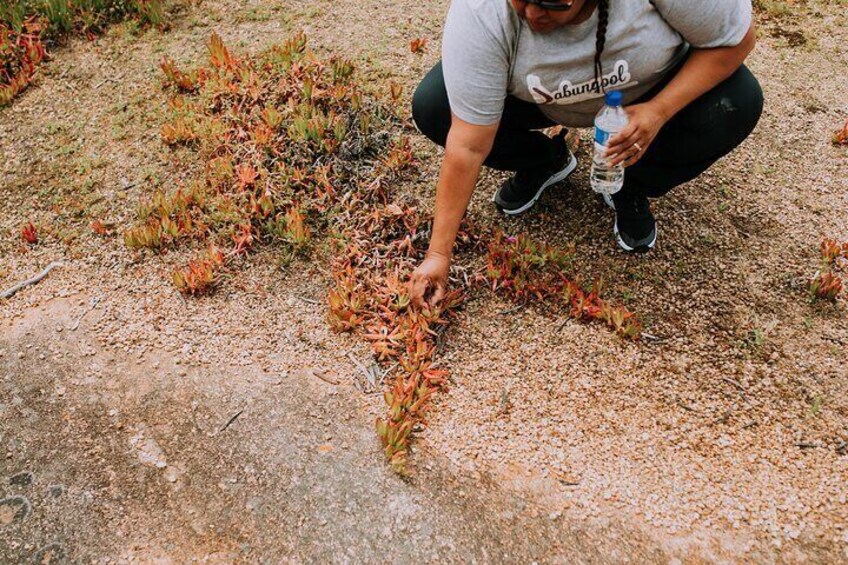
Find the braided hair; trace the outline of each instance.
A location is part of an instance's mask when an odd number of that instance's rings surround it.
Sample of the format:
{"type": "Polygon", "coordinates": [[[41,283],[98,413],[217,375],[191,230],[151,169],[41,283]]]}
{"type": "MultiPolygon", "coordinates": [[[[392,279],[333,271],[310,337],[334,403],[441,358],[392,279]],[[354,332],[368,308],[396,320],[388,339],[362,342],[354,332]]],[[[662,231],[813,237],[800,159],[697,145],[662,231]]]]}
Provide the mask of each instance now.
{"type": "Polygon", "coordinates": [[[596,85],[596,91],[599,92],[605,89],[602,84],[603,71],[602,62],[602,55],[605,47],[606,35],[609,18],[609,6],[610,0],[598,0],[598,24],[596,36],[596,51],[594,61],[594,69],[596,85]]]}

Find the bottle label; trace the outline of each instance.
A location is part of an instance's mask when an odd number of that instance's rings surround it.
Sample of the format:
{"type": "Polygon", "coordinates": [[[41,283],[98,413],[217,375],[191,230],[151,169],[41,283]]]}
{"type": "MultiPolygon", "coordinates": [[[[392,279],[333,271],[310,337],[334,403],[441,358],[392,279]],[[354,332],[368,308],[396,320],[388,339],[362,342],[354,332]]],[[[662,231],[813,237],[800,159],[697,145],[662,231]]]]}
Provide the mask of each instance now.
{"type": "Polygon", "coordinates": [[[596,127],[595,130],[595,143],[602,146],[606,146],[611,136],[610,133],[596,127]]]}

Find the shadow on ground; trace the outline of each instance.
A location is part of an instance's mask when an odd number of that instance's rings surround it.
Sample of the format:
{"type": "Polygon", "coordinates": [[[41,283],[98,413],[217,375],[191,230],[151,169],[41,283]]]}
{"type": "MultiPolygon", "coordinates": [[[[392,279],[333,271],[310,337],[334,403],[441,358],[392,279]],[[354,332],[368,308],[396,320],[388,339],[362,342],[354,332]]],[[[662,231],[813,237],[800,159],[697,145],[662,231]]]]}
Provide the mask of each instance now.
{"type": "Polygon", "coordinates": [[[611,524],[576,527],[555,515],[542,515],[532,504],[500,491],[491,481],[458,479],[437,456],[427,455],[427,470],[405,482],[384,467],[370,423],[352,387],[328,384],[300,371],[296,357],[284,376],[266,375],[254,368],[240,370],[208,368],[173,372],[173,360],[154,352],[142,359],[120,359],[92,344],[83,327],[73,333],[69,306],[59,298],[5,327],[0,347],[0,427],[4,456],[0,463],[3,502],[0,506],[0,563],[43,562],[233,563],[240,562],[473,562],[610,562],[663,560],[665,556],[644,539],[611,524]]]}

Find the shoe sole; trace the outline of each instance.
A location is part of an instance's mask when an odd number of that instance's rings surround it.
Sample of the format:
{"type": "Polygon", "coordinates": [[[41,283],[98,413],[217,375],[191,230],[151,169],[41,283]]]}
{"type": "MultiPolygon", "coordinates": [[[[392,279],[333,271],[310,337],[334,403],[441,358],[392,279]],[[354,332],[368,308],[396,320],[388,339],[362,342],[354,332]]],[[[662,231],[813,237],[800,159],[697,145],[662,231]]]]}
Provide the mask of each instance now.
{"type": "MultiPolygon", "coordinates": [[[[512,210],[507,210],[498,206],[506,215],[518,215],[530,209],[539,199],[546,188],[563,180],[567,177],[576,169],[577,163],[576,157],[570,153],[570,162],[560,171],[546,180],[531,200],[519,208],[512,210]]],[[[492,197],[491,201],[497,205],[496,200],[497,192],[495,192],[492,197]]]]}

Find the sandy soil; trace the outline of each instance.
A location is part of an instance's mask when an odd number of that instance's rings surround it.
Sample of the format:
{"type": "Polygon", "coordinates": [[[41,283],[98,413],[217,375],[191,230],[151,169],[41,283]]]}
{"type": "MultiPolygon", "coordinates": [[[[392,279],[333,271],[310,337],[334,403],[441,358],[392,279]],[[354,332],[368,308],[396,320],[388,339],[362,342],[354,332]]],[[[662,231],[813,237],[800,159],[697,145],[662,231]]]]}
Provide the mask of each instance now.
{"type": "MultiPolygon", "coordinates": [[[[244,2],[209,0],[176,12],[171,31],[133,36],[121,25],[94,42],[76,42],[57,53],[40,82],[0,116],[0,264],[0,287],[5,288],[58,259],[65,263],[43,282],[0,304],[2,318],[0,405],[1,478],[0,561],[19,563],[55,541],[53,556],[72,562],[258,562],[283,558],[293,562],[399,561],[558,562],[837,562],[848,557],[848,506],[846,502],[848,419],[848,307],[808,305],[800,283],[815,267],[818,242],[823,235],[848,240],[848,153],[829,144],[830,132],[845,116],[843,69],[848,65],[848,17],[837,3],[808,3],[788,19],[764,21],[761,41],[749,64],[764,86],[768,104],[759,128],[744,146],[705,175],[655,204],[662,237],[657,250],[646,257],[626,257],[614,248],[609,211],[588,192],[584,165],[570,182],[550,190],[530,216],[505,220],[488,201],[499,175],[486,174],[471,206],[475,218],[548,241],[578,245],[577,271],[586,281],[602,276],[610,294],[640,313],[655,340],[626,344],[601,328],[567,321],[530,308],[502,315],[510,306],[485,295],[472,302],[450,332],[445,358],[455,377],[449,393],[440,397],[415,452],[416,476],[407,484],[385,469],[371,425],[383,402],[352,387],[355,369],[346,352],[366,360],[368,348],[355,337],[332,335],[323,319],[326,288],[319,265],[299,263],[280,273],[272,249],[253,255],[213,298],[185,301],[164,279],[181,255],[136,258],[115,238],[97,238],[87,226],[93,217],[125,226],[140,198],[189,174],[191,154],[170,152],[157,139],[163,103],[157,64],[163,53],[189,63],[198,57],[211,30],[244,49],[256,50],[304,28],[315,47],[345,52],[380,80],[402,81],[408,93],[437,58],[440,28],[448,2],[244,2]],[[21,249],[16,234],[26,217],[34,219],[45,242],[30,250],[21,249]],[[409,53],[409,39],[428,38],[424,55],[409,53]],[[309,373],[317,366],[341,382],[333,387],[309,373]]],[[[431,202],[440,152],[418,138],[422,172],[405,190],[431,202]]]]}

